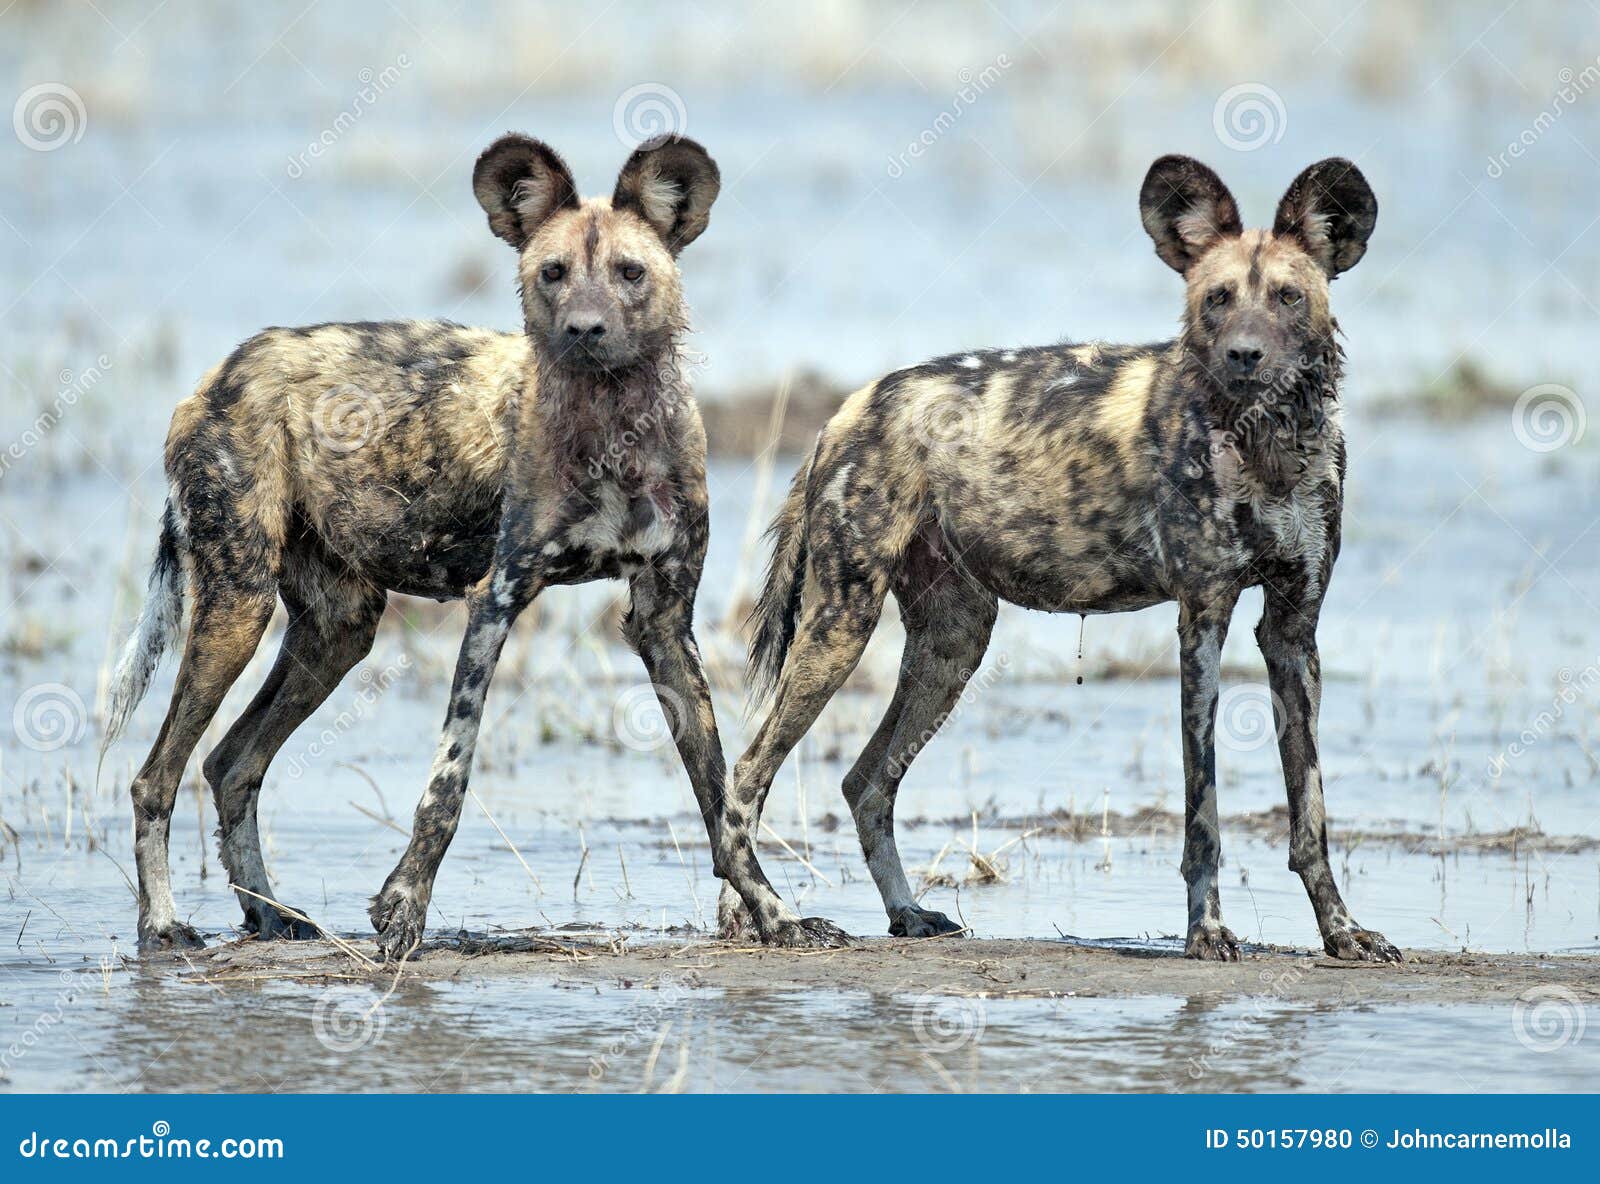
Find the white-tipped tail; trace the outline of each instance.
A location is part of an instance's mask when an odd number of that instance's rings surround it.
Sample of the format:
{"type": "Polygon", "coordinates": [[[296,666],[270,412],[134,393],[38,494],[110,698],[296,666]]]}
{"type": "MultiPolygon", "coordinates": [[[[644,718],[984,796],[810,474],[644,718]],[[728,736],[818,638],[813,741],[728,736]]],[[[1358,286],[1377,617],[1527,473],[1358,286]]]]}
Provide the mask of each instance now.
{"type": "Polygon", "coordinates": [[[165,508],[156,556],[148,578],[146,598],[137,625],[127,641],[109,686],[100,754],[102,761],[108,748],[120,736],[137,705],[145,695],[161,657],[176,639],[182,622],[185,583],[176,516],[170,501],[165,508]]]}

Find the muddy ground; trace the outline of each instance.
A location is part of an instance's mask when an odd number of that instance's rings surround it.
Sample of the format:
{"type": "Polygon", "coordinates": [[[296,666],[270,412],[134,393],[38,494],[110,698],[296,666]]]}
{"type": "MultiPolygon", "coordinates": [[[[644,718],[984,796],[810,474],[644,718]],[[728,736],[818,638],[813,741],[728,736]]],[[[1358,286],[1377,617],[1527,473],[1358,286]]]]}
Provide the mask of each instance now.
{"type": "Polygon", "coordinates": [[[1226,964],[1196,962],[1171,949],[1031,940],[985,940],[956,938],[864,940],[845,950],[787,951],[709,941],[634,943],[622,938],[567,937],[530,931],[434,941],[403,967],[376,964],[376,944],[365,938],[297,943],[233,942],[172,960],[174,968],[189,984],[255,986],[270,980],[370,980],[375,982],[504,979],[567,985],[653,989],[667,982],[686,989],[764,992],[809,989],[897,994],[1020,998],[1202,996],[1229,999],[1269,996],[1278,1001],[1357,1006],[1390,1002],[1421,1004],[1509,1002],[1533,987],[1571,991],[1575,999],[1600,1003],[1600,956],[1453,954],[1409,950],[1402,965],[1343,963],[1314,952],[1275,946],[1248,946],[1242,962],[1226,964]]]}

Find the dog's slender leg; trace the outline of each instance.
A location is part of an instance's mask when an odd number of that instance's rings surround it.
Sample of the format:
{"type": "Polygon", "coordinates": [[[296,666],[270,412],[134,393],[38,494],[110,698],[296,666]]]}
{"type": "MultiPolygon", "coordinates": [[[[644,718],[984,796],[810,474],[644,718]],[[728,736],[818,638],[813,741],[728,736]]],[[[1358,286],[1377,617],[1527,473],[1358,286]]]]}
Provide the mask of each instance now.
{"type": "Polygon", "coordinates": [[[1326,819],[1317,738],[1321,688],[1320,660],[1315,635],[1320,603],[1305,604],[1269,585],[1265,595],[1265,610],[1256,635],[1268,669],[1290,815],[1290,868],[1301,876],[1314,910],[1325,950],[1337,959],[1400,962],[1400,952],[1379,933],[1358,927],[1350,916],[1338,890],[1328,855],[1326,819]]]}
{"type": "Polygon", "coordinates": [[[252,590],[204,591],[198,599],[169,709],[151,753],[131,785],[139,901],[138,941],[141,949],[203,945],[195,930],[177,919],[168,866],[168,842],[170,818],[185,765],[226,694],[248,662],[270,620],[276,597],[270,590],[259,588],[252,590]]]}
{"type": "Polygon", "coordinates": [[[221,856],[231,883],[238,886],[245,929],[266,938],[315,936],[316,928],[280,912],[261,898],[278,899],[264,867],[257,821],[257,805],[263,779],[274,756],[299,726],[327,699],[347,673],[370,651],[386,601],[385,594],[366,585],[338,587],[331,584],[317,591],[310,604],[295,603],[280,651],[268,678],[250,705],[204,762],[204,774],[213,791],[218,813],[221,856]]]}
{"type": "Polygon", "coordinates": [[[507,635],[516,618],[543,586],[537,579],[524,575],[513,577],[498,557],[494,569],[468,592],[468,620],[455,671],[446,718],[427,786],[416,810],[411,838],[403,855],[369,908],[369,915],[379,934],[379,948],[386,959],[403,960],[421,943],[435,875],[459,823],[487,691],[507,635]]]}
{"type": "Polygon", "coordinates": [[[886,909],[890,935],[913,937],[959,932],[961,927],[942,913],[919,907],[904,871],[893,831],[894,807],[899,786],[911,763],[943,724],[982,660],[998,610],[995,598],[956,581],[919,594],[898,595],[907,634],[898,683],[889,709],[870,742],[844,780],[844,794],[851,809],[865,858],[886,909]]]}
{"type": "Polygon", "coordinates": [[[844,579],[841,572],[828,572],[826,588],[816,603],[806,608],[778,683],[774,705],[748,750],[737,763],[718,841],[718,872],[741,896],[764,943],[791,946],[840,945],[849,939],[837,926],[820,918],[801,919],[774,891],[754,852],[753,839],[765,798],[778,769],[855,667],[876,624],[887,589],[881,580],[859,575],[844,579]]]}
{"type": "Polygon", "coordinates": [[[631,606],[625,633],[636,649],[655,688],[660,705],[691,782],[713,851],[716,847],[724,808],[725,760],[717,730],[710,693],[692,628],[693,607],[700,574],[700,561],[669,557],[635,575],[631,582],[631,606]]]}
{"type": "Polygon", "coordinates": [[[1241,956],[1236,936],[1222,924],[1219,890],[1220,832],[1217,798],[1214,735],[1219,692],[1221,653],[1237,593],[1231,590],[1214,595],[1210,603],[1182,602],[1179,623],[1183,753],[1185,773],[1185,830],[1182,871],[1187,887],[1188,913],[1186,957],[1234,962],[1241,956]]]}

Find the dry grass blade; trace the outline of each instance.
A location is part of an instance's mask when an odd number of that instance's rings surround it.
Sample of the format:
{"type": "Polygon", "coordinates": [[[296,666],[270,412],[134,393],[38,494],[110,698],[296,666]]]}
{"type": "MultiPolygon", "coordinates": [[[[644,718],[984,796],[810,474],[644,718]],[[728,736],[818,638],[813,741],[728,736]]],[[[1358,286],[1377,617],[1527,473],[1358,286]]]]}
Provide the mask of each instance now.
{"type": "Polygon", "coordinates": [[[379,964],[340,936],[327,930],[312,918],[266,896],[258,894],[234,884],[229,884],[232,890],[269,904],[282,914],[311,925],[327,940],[343,953],[375,971],[379,964]]]}

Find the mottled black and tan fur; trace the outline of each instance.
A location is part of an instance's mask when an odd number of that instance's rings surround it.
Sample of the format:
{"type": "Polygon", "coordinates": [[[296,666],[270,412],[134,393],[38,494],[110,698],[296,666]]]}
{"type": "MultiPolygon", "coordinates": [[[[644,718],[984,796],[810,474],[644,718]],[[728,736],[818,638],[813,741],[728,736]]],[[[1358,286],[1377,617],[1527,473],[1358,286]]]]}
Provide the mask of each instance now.
{"type": "Polygon", "coordinates": [[[626,631],[656,687],[711,834],[722,813],[723,759],[691,622],[708,536],[704,432],[676,355],[686,318],[675,255],[704,230],[721,180],[702,147],[679,137],[643,144],[624,166],[611,199],[580,199],[567,166],[544,144],[515,134],[498,140],[477,161],[473,188],[494,232],[517,249],[525,332],[508,334],[430,321],[267,330],[237,348],[174,413],[165,452],[170,491],[146,608],[115,678],[105,743],[119,734],[181,622],[185,582],[193,589],[192,620],[171,704],[155,746],[133,783],[141,946],[195,945],[199,935],[177,918],[166,865],[169,819],[180,777],[197,741],[257,646],[281,596],[290,618],[280,654],[259,694],[203,764],[219,813],[222,857],[252,932],[296,935],[300,924],[273,907],[256,828],[257,793],[272,755],[370,649],[389,591],[468,602],[468,619],[440,744],[407,848],[369,910],[385,955],[403,957],[420,942],[435,874],[459,820],[486,692],[502,645],[516,617],[545,587],[616,577],[631,583],[626,631]]]}
{"type": "Polygon", "coordinates": [[[1220,918],[1214,742],[1221,646],[1240,591],[1262,586],[1266,609],[1257,631],[1274,695],[1291,817],[1290,863],[1306,884],[1326,949],[1342,959],[1397,959],[1381,935],[1356,927],[1342,903],[1329,863],[1315,728],[1321,684],[1315,629],[1339,543],[1345,456],[1337,403],[1341,356],[1328,282],[1360,259],[1376,220],[1376,199],[1354,164],[1334,158],[1308,168],[1282,198],[1272,231],[1243,229],[1233,197],[1212,171],[1192,158],[1166,157],[1153,164],[1140,195],[1141,216],[1161,258],[1186,277],[1187,300],[1179,339],[1152,345],[1071,345],[959,354],[891,374],[851,396],[825,429],[773,527],[775,553],[754,621],[752,668],[757,690],[774,689],[774,705],[735,771],[720,843],[725,928],[751,925],[768,943],[831,944],[844,936],[826,920],[798,918],[766,881],[749,840],[776,770],[856,664],[891,592],[907,630],[900,680],[888,712],[843,784],[893,934],[925,935],[957,929],[945,916],[916,905],[891,830],[896,791],[907,766],[944,720],[985,653],[999,600],[1049,612],[1104,613],[1178,602],[1187,823],[1182,868],[1188,889],[1187,953],[1198,958],[1237,959],[1240,946],[1220,918]]]}

